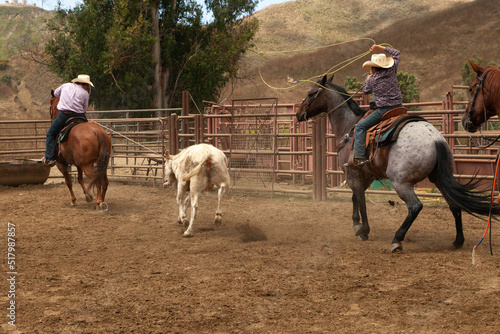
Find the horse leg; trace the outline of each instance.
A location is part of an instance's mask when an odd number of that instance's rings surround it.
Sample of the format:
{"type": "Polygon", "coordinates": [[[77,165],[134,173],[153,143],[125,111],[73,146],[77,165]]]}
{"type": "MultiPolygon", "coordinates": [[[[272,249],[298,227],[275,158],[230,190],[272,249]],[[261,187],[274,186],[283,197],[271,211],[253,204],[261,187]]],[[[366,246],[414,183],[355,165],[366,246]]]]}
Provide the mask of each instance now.
{"type": "Polygon", "coordinates": [[[92,196],[85,187],[83,176],[83,172],[81,168],[78,166],[77,165],[78,177],[78,181],[81,186],[83,191],[85,195],[86,200],[88,203],[92,202],[93,198],[92,196]]]}
{"type": "Polygon", "coordinates": [[[391,245],[391,252],[402,250],[402,242],[404,239],[407,232],[423,207],[423,205],[420,201],[416,195],[414,191],[413,185],[409,184],[405,184],[393,183],[393,187],[401,199],[406,203],[408,210],[408,214],[406,218],[403,223],[397,231],[391,245]]]}
{"type": "Polygon", "coordinates": [[[105,201],[105,197],[107,190],[109,182],[107,176],[105,174],[100,183],[101,199],[100,207],[101,205],[101,208],[104,203],[105,207],[106,208],[102,208],[106,211],[107,211],[107,204],[105,201]]]}
{"type": "Polygon", "coordinates": [[[353,228],[356,236],[358,236],[358,239],[364,241],[368,240],[368,235],[370,231],[370,227],[369,227],[366,209],[366,200],[364,191],[357,190],[353,190],[352,202],[353,204],[353,213],[352,217],[353,221],[353,228]],[[360,213],[361,215],[361,224],[359,223],[360,219],[360,213]]]}
{"type": "Polygon", "coordinates": [[[62,164],[58,161],[56,164],[58,168],[63,175],[65,179],[65,182],[70,192],[71,200],[70,206],[75,206],[76,200],[76,198],[73,191],[72,186],[71,176],[69,174],[68,170],[69,166],[67,165],[62,164]]]}
{"type": "Polygon", "coordinates": [[[455,219],[456,231],[456,238],[453,244],[456,249],[462,248],[463,245],[465,240],[463,232],[462,221],[461,209],[459,208],[454,207],[450,206],[450,210],[451,210],[455,219]]]}

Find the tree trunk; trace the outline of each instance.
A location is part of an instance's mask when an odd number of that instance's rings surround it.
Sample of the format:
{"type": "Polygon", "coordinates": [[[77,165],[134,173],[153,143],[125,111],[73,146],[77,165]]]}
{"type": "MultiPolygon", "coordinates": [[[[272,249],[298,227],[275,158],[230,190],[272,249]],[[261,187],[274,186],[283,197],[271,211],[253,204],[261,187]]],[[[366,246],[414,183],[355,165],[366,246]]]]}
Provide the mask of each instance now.
{"type": "MultiPolygon", "coordinates": [[[[160,37],[159,22],[159,1],[157,0],[153,4],[151,9],[152,25],[152,31],[155,41],[152,52],[153,60],[155,64],[154,72],[153,93],[153,108],[160,109],[165,107],[163,104],[164,89],[165,89],[164,83],[162,79],[163,75],[161,59],[160,37]]],[[[159,111],[156,112],[156,117],[165,116],[159,111]]]]}

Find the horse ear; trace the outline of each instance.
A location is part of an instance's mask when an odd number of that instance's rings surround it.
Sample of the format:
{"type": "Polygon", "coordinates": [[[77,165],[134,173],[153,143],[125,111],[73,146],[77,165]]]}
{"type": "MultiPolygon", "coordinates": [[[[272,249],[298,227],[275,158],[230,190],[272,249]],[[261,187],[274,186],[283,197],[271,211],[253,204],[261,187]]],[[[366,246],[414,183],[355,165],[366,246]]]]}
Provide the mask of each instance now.
{"type": "Polygon", "coordinates": [[[471,61],[471,59],[468,59],[468,61],[470,65],[476,74],[480,75],[484,70],[483,68],[471,61]]]}
{"type": "Polygon", "coordinates": [[[325,86],[327,81],[327,75],[324,75],[320,83],[321,86],[325,86]]]}
{"type": "Polygon", "coordinates": [[[331,79],[328,79],[329,82],[333,82],[334,77],[334,73],[333,73],[330,78],[331,79]]]}
{"type": "Polygon", "coordinates": [[[51,96],[54,97],[54,91],[55,90],[51,89],[51,96]]]}

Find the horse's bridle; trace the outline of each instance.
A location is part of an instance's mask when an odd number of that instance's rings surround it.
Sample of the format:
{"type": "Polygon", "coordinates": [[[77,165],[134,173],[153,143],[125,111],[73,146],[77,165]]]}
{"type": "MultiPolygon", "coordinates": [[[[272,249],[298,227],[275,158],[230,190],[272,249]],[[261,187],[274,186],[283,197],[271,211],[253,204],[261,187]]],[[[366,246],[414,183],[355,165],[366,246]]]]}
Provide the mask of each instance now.
{"type": "MultiPolygon", "coordinates": [[[[351,95],[341,103],[333,108],[325,112],[324,111],[325,115],[327,115],[333,112],[345,104],[350,100],[362,90],[363,86],[358,90],[358,91],[351,95]]],[[[305,105],[303,109],[304,111],[304,118],[306,122],[307,120],[307,109],[311,104],[317,97],[322,90],[324,88],[320,87],[313,97],[308,100],[306,106],[305,105]]],[[[342,94],[344,94],[340,92],[336,93],[342,94]]]]}
{"type": "MultiPolygon", "coordinates": [[[[478,76],[478,82],[474,89],[474,93],[469,101],[469,112],[466,112],[466,121],[472,124],[471,115],[474,110],[475,103],[480,90],[482,94],[483,104],[484,122],[486,122],[488,118],[486,117],[489,115],[495,115],[495,112],[489,111],[486,107],[486,103],[484,95],[484,83],[486,76],[490,70],[486,70],[481,76],[478,76]]],[[[500,134],[496,139],[491,139],[482,134],[480,126],[478,128],[482,138],[491,143],[484,147],[480,147],[475,145],[469,132],[467,131],[469,138],[474,146],[481,148],[487,148],[491,146],[499,140],[500,140],[500,134]]]]}
{"type": "Polygon", "coordinates": [[[321,87],[319,87],[317,91],[313,97],[312,98],[308,98],[307,103],[304,107],[303,109],[304,113],[304,119],[306,122],[308,118],[307,115],[307,110],[311,104],[317,97],[319,95],[323,88],[321,87]]]}

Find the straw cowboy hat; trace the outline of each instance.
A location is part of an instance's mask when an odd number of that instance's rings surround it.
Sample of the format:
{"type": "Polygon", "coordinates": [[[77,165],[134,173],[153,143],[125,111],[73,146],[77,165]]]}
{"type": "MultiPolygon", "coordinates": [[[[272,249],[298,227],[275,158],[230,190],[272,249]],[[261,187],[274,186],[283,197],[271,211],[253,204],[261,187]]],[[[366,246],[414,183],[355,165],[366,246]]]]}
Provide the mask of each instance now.
{"type": "Polygon", "coordinates": [[[394,60],[392,57],[388,57],[387,58],[385,54],[373,54],[371,57],[371,61],[366,61],[362,66],[364,70],[367,70],[373,67],[385,68],[389,68],[393,66],[394,64],[394,60]]]}
{"type": "Polygon", "coordinates": [[[70,82],[76,83],[74,82],[89,84],[93,87],[95,87],[94,86],[90,80],[90,76],[89,75],[81,74],[76,78],[74,79],[70,82]]]}

